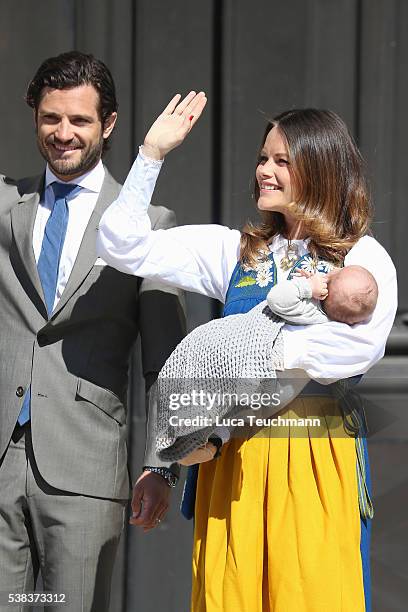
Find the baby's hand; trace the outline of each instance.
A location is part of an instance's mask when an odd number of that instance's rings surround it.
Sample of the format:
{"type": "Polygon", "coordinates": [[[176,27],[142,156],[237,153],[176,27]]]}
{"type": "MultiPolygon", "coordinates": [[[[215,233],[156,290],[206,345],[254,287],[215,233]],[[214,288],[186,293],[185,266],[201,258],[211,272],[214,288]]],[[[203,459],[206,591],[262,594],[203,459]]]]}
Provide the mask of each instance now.
{"type": "Polygon", "coordinates": [[[200,447],[193,451],[185,457],[177,462],[180,464],[186,466],[190,466],[195,464],[200,463],[206,462],[212,460],[217,451],[216,446],[210,442],[207,442],[206,444],[200,447]]]}
{"type": "Polygon", "coordinates": [[[179,464],[188,466],[190,465],[194,465],[197,463],[204,463],[213,459],[215,454],[217,450],[216,446],[211,442],[207,442],[207,443],[193,451],[188,455],[182,459],[179,460],[179,464]]]}
{"type": "Polygon", "coordinates": [[[296,271],[294,275],[296,276],[310,278],[313,274],[312,272],[302,268],[297,271],[296,271]]]}
{"type": "Polygon", "coordinates": [[[308,277],[310,282],[312,290],[312,297],[315,299],[322,300],[326,299],[328,293],[327,280],[327,276],[328,275],[324,274],[317,273],[312,276],[308,277]]]}

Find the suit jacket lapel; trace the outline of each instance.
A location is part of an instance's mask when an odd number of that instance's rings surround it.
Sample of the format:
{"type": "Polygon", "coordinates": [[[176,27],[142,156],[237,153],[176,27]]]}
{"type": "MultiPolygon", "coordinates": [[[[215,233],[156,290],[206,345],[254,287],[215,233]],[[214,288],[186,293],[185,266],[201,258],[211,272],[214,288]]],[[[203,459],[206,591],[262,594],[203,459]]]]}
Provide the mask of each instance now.
{"type": "Polygon", "coordinates": [[[34,224],[44,182],[44,175],[29,180],[19,185],[19,190],[22,195],[18,203],[11,211],[11,224],[17,250],[27,275],[31,290],[27,289],[33,300],[43,316],[48,319],[42,287],[38,272],[34,254],[32,241],[34,224]]]}
{"type": "Polygon", "coordinates": [[[105,177],[100,194],[85,231],[76,260],[66,286],[58,303],[52,314],[51,320],[56,316],[76,291],[85,279],[91,270],[97,258],[96,247],[96,241],[99,221],[103,213],[106,209],[117,197],[120,191],[121,186],[117,183],[105,167],[105,177]]]}

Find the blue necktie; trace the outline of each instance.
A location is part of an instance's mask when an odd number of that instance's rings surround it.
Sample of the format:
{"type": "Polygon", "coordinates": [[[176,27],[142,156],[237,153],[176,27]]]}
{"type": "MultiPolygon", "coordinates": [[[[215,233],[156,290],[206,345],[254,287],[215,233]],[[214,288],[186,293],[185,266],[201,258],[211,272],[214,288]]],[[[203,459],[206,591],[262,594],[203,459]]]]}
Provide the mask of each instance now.
{"type": "MultiPolygon", "coordinates": [[[[42,286],[49,317],[52,313],[55,299],[58,277],[59,264],[66,233],[68,223],[69,213],[67,202],[67,197],[76,189],[80,189],[77,185],[54,182],[51,186],[54,193],[54,204],[45,228],[41,251],[38,261],[37,267],[42,286]]],[[[29,421],[30,417],[30,410],[31,388],[28,388],[24,398],[23,404],[18,419],[18,424],[23,425],[29,421]]]]}

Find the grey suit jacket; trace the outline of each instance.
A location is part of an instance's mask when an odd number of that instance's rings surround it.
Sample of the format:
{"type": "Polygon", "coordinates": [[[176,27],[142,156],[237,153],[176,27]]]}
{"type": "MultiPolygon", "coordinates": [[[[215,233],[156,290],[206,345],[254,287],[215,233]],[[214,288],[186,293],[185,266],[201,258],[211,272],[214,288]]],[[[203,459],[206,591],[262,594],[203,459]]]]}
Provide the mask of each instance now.
{"type": "MultiPolygon", "coordinates": [[[[107,498],[127,498],[129,494],[126,441],[126,408],[128,365],[131,348],[139,332],[142,296],[150,294],[150,298],[170,295],[155,290],[169,288],[156,285],[143,295],[141,279],[119,272],[108,266],[96,266],[96,236],[101,215],[118,194],[121,187],[106,170],[104,183],[94,211],[85,232],[78,255],[67,285],[52,315],[48,318],[32,246],[33,227],[44,178],[38,177],[15,182],[0,176],[0,459],[5,452],[22,406],[22,393],[31,385],[31,421],[33,448],[40,473],[50,485],[71,492],[107,498]]],[[[153,229],[175,225],[175,214],[162,207],[151,206],[149,212],[153,229]]],[[[146,370],[159,369],[167,355],[163,355],[146,370]]],[[[169,353],[181,337],[172,337],[168,349],[169,353]]],[[[160,325],[160,321],[149,321],[144,314],[145,325],[160,325]]],[[[147,463],[151,465],[154,457],[150,452],[147,463]]]]}

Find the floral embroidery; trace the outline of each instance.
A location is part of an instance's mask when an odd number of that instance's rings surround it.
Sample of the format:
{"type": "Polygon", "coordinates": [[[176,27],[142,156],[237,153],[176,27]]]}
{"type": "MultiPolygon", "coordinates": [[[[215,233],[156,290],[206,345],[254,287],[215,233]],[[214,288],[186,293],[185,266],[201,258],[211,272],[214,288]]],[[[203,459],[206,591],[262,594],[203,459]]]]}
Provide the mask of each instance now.
{"type": "Polygon", "coordinates": [[[256,284],[256,279],[251,276],[245,276],[234,286],[237,288],[239,288],[248,286],[256,284]]]}
{"type": "Polygon", "coordinates": [[[293,276],[293,275],[297,270],[302,269],[308,272],[313,273],[319,272],[320,273],[326,274],[332,270],[334,266],[330,263],[324,260],[318,260],[311,255],[307,253],[300,259],[296,263],[290,271],[288,277],[289,281],[293,276]]]}
{"type": "Polygon", "coordinates": [[[269,257],[270,253],[261,249],[257,258],[258,262],[255,266],[243,265],[242,269],[249,274],[241,279],[235,286],[237,288],[253,285],[257,285],[262,288],[268,286],[273,280],[273,274],[272,269],[274,265],[274,261],[269,257]]]}
{"type": "Polygon", "coordinates": [[[272,283],[272,274],[270,270],[268,270],[262,269],[257,272],[256,279],[256,283],[261,287],[266,287],[271,281],[272,283]]]}
{"type": "Polygon", "coordinates": [[[268,260],[259,262],[255,267],[255,271],[258,273],[269,273],[271,269],[273,264],[271,260],[269,258],[268,260]]]}
{"type": "Polygon", "coordinates": [[[228,288],[226,298],[226,305],[223,311],[223,316],[227,316],[239,311],[242,300],[252,300],[254,305],[265,299],[268,291],[276,282],[277,276],[277,271],[275,262],[273,252],[259,251],[257,259],[252,266],[244,265],[238,261],[234,269],[228,288]]]}
{"type": "MultiPolygon", "coordinates": [[[[269,256],[272,254],[260,249],[257,259],[259,261],[253,266],[243,265],[242,270],[248,274],[244,276],[233,286],[236,288],[241,288],[256,285],[263,289],[273,282],[273,274],[274,260],[269,256]]],[[[289,281],[296,272],[301,269],[311,273],[319,272],[326,274],[332,270],[334,266],[330,263],[324,260],[318,260],[307,252],[295,264],[291,269],[288,275],[289,281]]]]}

